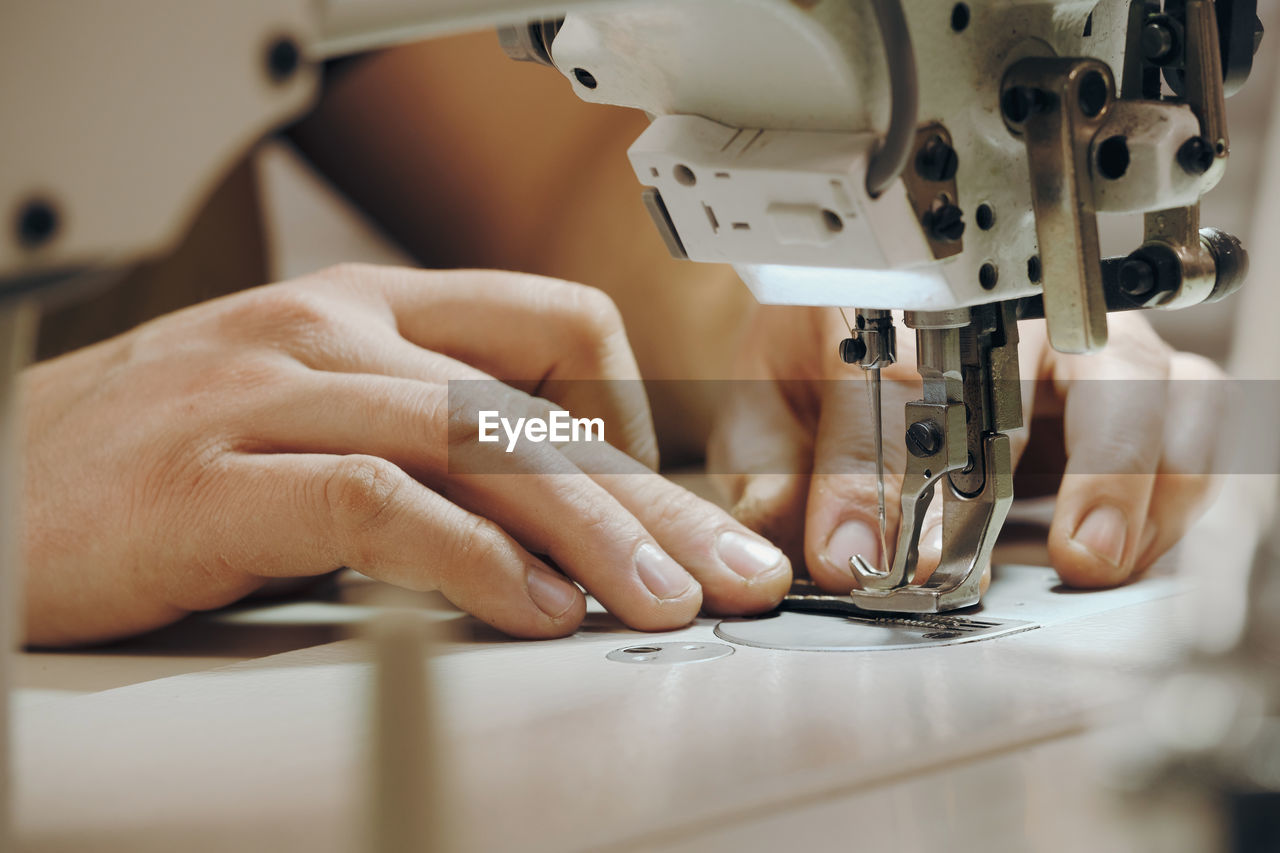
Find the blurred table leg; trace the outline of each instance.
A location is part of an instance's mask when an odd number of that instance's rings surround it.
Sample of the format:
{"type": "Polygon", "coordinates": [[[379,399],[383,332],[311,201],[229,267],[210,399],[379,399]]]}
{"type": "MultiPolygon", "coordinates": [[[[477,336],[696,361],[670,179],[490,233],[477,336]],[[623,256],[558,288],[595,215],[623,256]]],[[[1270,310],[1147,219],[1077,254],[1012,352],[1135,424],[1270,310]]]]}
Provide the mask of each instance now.
{"type": "Polygon", "coordinates": [[[0,641],[4,642],[0,650],[0,848],[10,833],[10,810],[9,698],[10,672],[19,635],[18,627],[20,588],[19,502],[22,482],[19,455],[17,381],[19,372],[30,358],[37,312],[33,302],[0,303],[0,641]]]}

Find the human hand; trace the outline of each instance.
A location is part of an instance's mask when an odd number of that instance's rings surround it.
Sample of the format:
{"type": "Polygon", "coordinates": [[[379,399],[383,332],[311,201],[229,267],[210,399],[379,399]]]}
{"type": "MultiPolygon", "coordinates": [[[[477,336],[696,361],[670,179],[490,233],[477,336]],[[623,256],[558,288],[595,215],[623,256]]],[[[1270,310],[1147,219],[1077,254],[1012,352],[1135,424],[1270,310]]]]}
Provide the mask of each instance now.
{"type": "MultiPolygon", "coordinates": [[[[1010,434],[1013,459],[1041,477],[1054,466],[1025,454],[1031,433],[1063,432],[1059,455],[1066,458],[1053,475],[1058,495],[1047,544],[1052,564],[1066,584],[1079,587],[1112,587],[1146,568],[1177,542],[1206,504],[1214,483],[1209,470],[1219,382],[1166,380],[1218,380],[1223,374],[1207,359],[1171,350],[1137,313],[1110,316],[1110,342],[1102,354],[1066,356],[1050,348],[1042,321],[1021,323],[1019,353],[1024,378],[1022,386],[1026,428],[1010,434]]],[[[840,363],[837,343],[849,333],[836,309],[761,307],[739,363],[748,382],[737,383],[709,444],[710,465],[728,489],[735,517],[777,542],[822,588],[842,594],[858,584],[848,565],[850,555],[861,554],[875,566],[881,553],[869,408],[860,368],[840,363]]],[[[896,544],[902,474],[906,467],[904,403],[919,397],[914,335],[904,328],[899,335],[899,362],[882,373],[889,550],[896,544]]],[[[941,501],[934,500],[923,524],[916,580],[921,582],[938,566],[941,546],[941,501]]]]}
{"type": "Polygon", "coordinates": [[[485,271],[439,272],[348,266],[217,300],[156,320],[117,338],[30,368],[25,375],[25,532],[27,641],[40,646],[95,642],[141,632],[239,599],[274,579],[319,575],[343,566],[410,589],[438,589],[460,607],[516,637],[551,637],[573,632],[586,606],[577,581],[629,626],[647,630],[671,629],[689,622],[702,606],[730,614],[772,608],[790,584],[790,567],[781,553],[719,509],[653,473],[657,453],[649,412],[619,316],[606,296],[590,288],[529,276],[485,271]],[[474,444],[475,429],[449,400],[450,379],[503,379],[479,384],[503,413],[547,412],[553,401],[579,417],[603,418],[611,445],[591,448],[591,474],[575,465],[573,448],[527,443],[508,456],[503,446],[474,444]],[[450,455],[471,461],[451,470],[450,455]]]}

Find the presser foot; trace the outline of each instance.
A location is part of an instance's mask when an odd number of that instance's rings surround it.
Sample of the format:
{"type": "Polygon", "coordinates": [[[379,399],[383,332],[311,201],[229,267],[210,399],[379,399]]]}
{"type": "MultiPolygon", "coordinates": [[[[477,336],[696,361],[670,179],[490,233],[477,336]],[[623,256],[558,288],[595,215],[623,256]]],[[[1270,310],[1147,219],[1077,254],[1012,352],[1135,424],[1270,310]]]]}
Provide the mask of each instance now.
{"type": "Polygon", "coordinates": [[[982,577],[989,563],[996,536],[1002,527],[1012,501],[1012,464],[1008,435],[996,434],[984,438],[985,475],[983,489],[975,495],[967,495],[956,489],[950,477],[920,465],[913,478],[910,465],[904,485],[902,526],[893,564],[888,572],[874,569],[859,554],[851,558],[851,567],[863,586],[849,592],[853,604],[866,611],[898,613],[940,613],[979,603],[982,577]],[[918,543],[923,515],[936,489],[943,489],[943,542],[941,562],[932,575],[921,584],[912,583],[918,558],[918,543]]]}

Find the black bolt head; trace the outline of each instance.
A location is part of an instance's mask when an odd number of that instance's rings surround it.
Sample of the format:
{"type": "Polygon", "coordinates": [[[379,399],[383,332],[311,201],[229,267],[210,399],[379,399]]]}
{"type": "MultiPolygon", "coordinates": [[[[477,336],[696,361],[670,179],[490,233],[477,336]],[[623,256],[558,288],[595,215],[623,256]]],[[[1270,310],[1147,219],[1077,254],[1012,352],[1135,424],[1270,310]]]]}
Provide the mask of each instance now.
{"type": "Polygon", "coordinates": [[[1042,273],[1042,265],[1039,255],[1033,255],[1028,259],[1027,266],[1027,275],[1029,280],[1033,283],[1037,283],[1041,281],[1042,273]]]}
{"type": "Polygon", "coordinates": [[[866,354],[866,345],[861,339],[850,337],[841,341],[839,347],[840,359],[847,364],[859,364],[866,354]]]}
{"type": "Polygon", "coordinates": [[[1127,295],[1134,298],[1142,298],[1147,296],[1154,290],[1157,280],[1156,271],[1150,262],[1143,258],[1137,257],[1130,257],[1121,264],[1117,274],[1117,279],[1121,290],[1127,295]]]}
{"type": "Polygon", "coordinates": [[[275,83],[282,83],[288,80],[297,70],[301,63],[301,52],[297,43],[293,38],[286,36],[276,40],[270,45],[267,55],[267,70],[270,77],[275,83]]]}
{"type": "Polygon", "coordinates": [[[1143,57],[1152,64],[1161,65],[1172,59],[1177,45],[1175,35],[1169,26],[1162,22],[1154,21],[1147,24],[1144,28],[1141,35],[1141,48],[1143,57]]]}
{"type": "Polygon", "coordinates": [[[1214,147],[1208,140],[1201,137],[1191,137],[1180,147],[1177,153],[1177,161],[1184,170],[1190,174],[1201,175],[1208,171],[1215,159],[1214,147]]]}
{"type": "Polygon", "coordinates": [[[36,248],[50,241],[57,233],[60,223],[57,209],[48,201],[41,199],[34,199],[24,204],[19,211],[16,220],[16,230],[19,243],[28,248],[36,248]]]}
{"type": "Polygon", "coordinates": [[[929,457],[937,453],[942,447],[943,437],[937,426],[930,421],[918,421],[909,426],[906,433],[906,444],[909,451],[915,456],[919,458],[929,457]]]}
{"type": "Polygon", "coordinates": [[[965,229],[962,210],[954,204],[944,203],[936,209],[928,212],[923,216],[922,223],[933,240],[950,243],[959,241],[962,237],[965,229]]]}
{"type": "Polygon", "coordinates": [[[926,180],[936,182],[950,181],[955,175],[958,167],[958,158],[955,150],[942,139],[934,138],[924,145],[918,152],[915,164],[916,170],[920,177],[926,180]]]}

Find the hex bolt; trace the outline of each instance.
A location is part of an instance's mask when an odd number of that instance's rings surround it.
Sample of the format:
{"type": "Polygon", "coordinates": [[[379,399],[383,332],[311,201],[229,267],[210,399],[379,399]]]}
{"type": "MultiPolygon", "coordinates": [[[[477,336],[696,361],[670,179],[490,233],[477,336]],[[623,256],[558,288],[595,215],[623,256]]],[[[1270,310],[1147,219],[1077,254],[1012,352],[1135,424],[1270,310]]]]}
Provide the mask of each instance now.
{"type": "Polygon", "coordinates": [[[1152,292],[1156,286],[1157,276],[1156,271],[1149,261],[1140,257],[1129,257],[1122,263],[1117,273],[1117,280],[1122,291],[1127,295],[1134,298],[1143,298],[1152,292]]]}
{"type": "Polygon", "coordinates": [[[866,355],[866,345],[861,339],[850,337],[841,341],[839,347],[840,359],[847,364],[859,364],[866,355]]]}
{"type": "Polygon", "coordinates": [[[1186,172],[1193,175],[1201,175],[1208,171],[1214,162],[1215,156],[1213,145],[1207,140],[1198,136],[1187,139],[1179,149],[1177,153],[1177,161],[1186,172]]]}
{"type": "Polygon", "coordinates": [[[918,421],[909,426],[906,433],[906,442],[907,448],[912,455],[921,458],[932,456],[941,449],[943,442],[943,436],[934,423],[930,421],[918,421]]]}
{"type": "Polygon", "coordinates": [[[917,154],[915,166],[920,177],[927,181],[940,182],[949,181],[955,176],[958,166],[958,158],[954,149],[941,138],[934,137],[922,147],[917,154]]]}
{"type": "Polygon", "coordinates": [[[922,223],[928,231],[933,240],[950,243],[959,241],[962,237],[965,229],[965,224],[962,220],[963,212],[958,206],[950,203],[944,203],[935,210],[927,212],[923,218],[922,223]]]}
{"type": "Polygon", "coordinates": [[[1141,49],[1143,57],[1149,62],[1156,65],[1162,65],[1172,59],[1177,45],[1176,37],[1170,27],[1161,21],[1152,21],[1145,26],[1141,35],[1141,49]]]}

